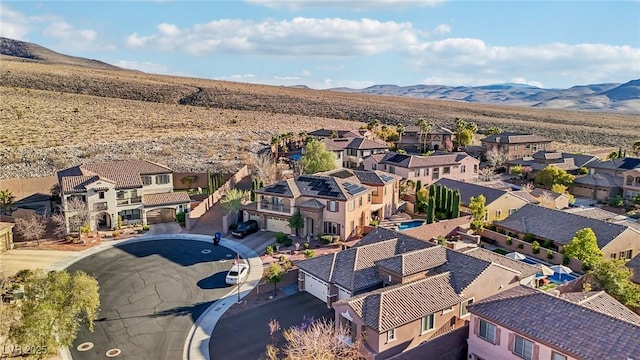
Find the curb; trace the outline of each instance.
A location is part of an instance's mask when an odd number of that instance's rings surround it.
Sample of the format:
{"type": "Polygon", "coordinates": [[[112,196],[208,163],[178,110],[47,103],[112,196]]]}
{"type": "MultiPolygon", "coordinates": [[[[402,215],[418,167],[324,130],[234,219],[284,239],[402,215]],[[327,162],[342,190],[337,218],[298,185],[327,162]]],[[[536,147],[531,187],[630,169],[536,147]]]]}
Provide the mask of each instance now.
{"type": "MultiPolygon", "coordinates": [[[[237,288],[235,288],[221,298],[215,301],[196,321],[188,333],[183,350],[183,360],[210,360],[209,347],[209,340],[216,324],[224,312],[235,303],[237,288]]],[[[213,236],[193,234],[180,233],[176,234],[167,234],[145,235],[130,239],[116,240],[101,244],[52,265],[48,270],[62,270],[81,260],[100,252],[120,245],[159,240],[176,240],[199,241],[212,243],[213,236]]],[[[262,276],[262,262],[255,251],[244,245],[222,237],[220,245],[240,254],[244,261],[249,264],[249,273],[245,281],[240,288],[240,299],[246,296],[257,286],[262,276]]],[[[69,348],[61,348],[59,353],[63,360],[73,360],[69,348]]]]}

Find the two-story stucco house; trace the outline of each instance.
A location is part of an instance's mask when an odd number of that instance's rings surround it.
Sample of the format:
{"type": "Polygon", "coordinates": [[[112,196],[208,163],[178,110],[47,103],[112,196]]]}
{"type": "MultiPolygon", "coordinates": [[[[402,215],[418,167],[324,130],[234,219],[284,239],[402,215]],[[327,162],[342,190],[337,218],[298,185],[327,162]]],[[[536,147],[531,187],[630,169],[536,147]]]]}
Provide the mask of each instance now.
{"type": "MultiPolygon", "coordinates": [[[[569,244],[578,231],[585,228],[591,228],[596,235],[598,247],[603,251],[605,259],[614,259],[629,260],[640,254],[640,231],[620,223],[615,223],[579,215],[580,211],[574,213],[542,207],[532,204],[528,204],[517,210],[507,218],[494,224],[498,230],[523,239],[525,234],[530,234],[540,243],[550,239],[561,252],[563,247],[569,244]]],[[[573,269],[579,271],[581,269],[573,269]]]]}
{"type": "Polygon", "coordinates": [[[472,196],[476,198],[480,195],[484,196],[486,200],[485,204],[486,208],[485,222],[490,223],[507,218],[512,213],[529,203],[527,199],[520,196],[516,193],[511,191],[482,186],[478,184],[459,181],[451,179],[440,179],[435,184],[444,186],[450,189],[459,191],[461,196],[461,211],[468,212],[472,196]]]}
{"type": "Polygon", "coordinates": [[[336,172],[300,176],[255,190],[259,200],[244,207],[248,219],[258,220],[260,228],[272,231],[279,231],[289,234],[294,232],[289,226],[289,219],[298,211],[304,219],[304,228],[300,231],[304,235],[312,234],[316,235],[323,234],[337,235],[344,241],[357,234],[369,223],[374,215],[383,218],[396,212],[398,204],[398,186],[399,178],[387,175],[381,172],[369,172],[343,169],[336,172]]]}
{"type": "Polygon", "coordinates": [[[470,313],[471,328],[468,341],[468,360],[591,360],[614,359],[628,360],[640,358],[640,317],[604,292],[591,292],[567,293],[557,296],[526,287],[520,286],[467,306],[470,313]]]}
{"type": "Polygon", "coordinates": [[[636,196],[640,195],[640,167],[625,171],[622,173],[623,181],[622,185],[623,191],[623,198],[627,200],[631,200],[636,196]]]}
{"type": "Polygon", "coordinates": [[[591,162],[585,166],[589,171],[589,175],[577,176],[569,190],[573,194],[577,196],[592,198],[602,201],[606,201],[611,197],[619,195],[629,199],[625,194],[625,186],[627,189],[627,196],[631,192],[638,191],[633,189],[633,181],[631,186],[627,185],[628,179],[625,174],[630,173],[634,173],[633,170],[640,171],[640,158],[634,158],[627,157],[617,159],[591,162]]]}
{"type": "Polygon", "coordinates": [[[371,155],[376,154],[385,153],[389,151],[387,144],[381,141],[367,139],[363,137],[351,137],[347,138],[325,138],[320,141],[324,143],[327,150],[333,152],[336,156],[336,168],[349,168],[354,169],[359,168],[363,161],[363,159],[371,155]]]}
{"type": "Polygon", "coordinates": [[[482,146],[488,151],[499,151],[507,155],[508,160],[519,159],[526,157],[531,157],[532,155],[540,150],[546,150],[550,147],[551,140],[537,135],[509,132],[502,132],[504,133],[490,135],[481,140],[482,146]]]}
{"type": "Polygon", "coordinates": [[[479,160],[463,152],[450,153],[442,152],[437,152],[429,156],[412,155],[390,152],[385,154],[379,154],[368,157],[363,160],[363,166],[365,170],[378,170],[398,175],[405,179],[409,179],[415,182],[420,181],[423,186],[427,186],[437,181],[442,178],[454,179],[462,181],[472,181],[478,177],[479,160]]]}
{"type": "Polygon", "coordinates": [[[412,238],[393,231],[379,228],[366,236],[353,248],[341,252],[299,262],[299,287],[332,306],[335,311],[336,324],[350,330],[351,337],[344,340],[350,343],[357,339],[362,339],[362,354],[368,359],[385,359],[466,325],[469,317],[466,306],[505,289],[523,284],[533,284],[538,268],[483,249],[463,253],[412,238]]]}
{"type": "Polygon", "coordinates": [[[117,161],[85,164],[68,168],[57,173],[63,207],[69,231],[69,221],[71,217],[75,216],[67,206],[69,200],[77,199],[87,203],[90,214],[90,227],[92,231],[99,229],[115,229],[119,217],[123,224],[138,223],[144,224],[173,221],[176,213],[189,210],[190,198],[186,192],[173,192],[173,185],[172,170],[168,167],[144,160],[133,160],[131,161],[117,161]]]}
{"type": "Polygon", "coordinates": [[[405,131],[401,135],[396,143],[396,148],[405,150],[406,152],[417,153],[421,152],[426,143],[426,150],[434,150],[451,151],[453,148],[453,144],[454,132],[446,128],[439,126],[433,126],[427,134],[419,127],[415,125],[410,125],[405,127],[405,131]]]}

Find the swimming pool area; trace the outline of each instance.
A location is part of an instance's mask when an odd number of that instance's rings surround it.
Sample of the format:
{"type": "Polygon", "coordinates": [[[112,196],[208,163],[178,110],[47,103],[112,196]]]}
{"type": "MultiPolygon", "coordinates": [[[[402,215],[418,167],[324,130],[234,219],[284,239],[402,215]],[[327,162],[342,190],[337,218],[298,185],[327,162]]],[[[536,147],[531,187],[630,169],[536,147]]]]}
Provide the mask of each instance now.
{"type": "Polygon", "coordinates": [[[408,221],[398,224],[398,231],[400,231],[412,228],[418,227],[424,224],[425,222],[425,220],[411,220],[413,221],[408,221]]]}
{"type": "MultiPolygon", "coordinates": [[[[545,277],[552,282],[557,284],[561,284],[575,280],[577,277],[573,275],[569,274],[564,274],[554,273],[553,275],[545,277]]],[[[537,265],[542,263],[543,262],[532,260],[531,258],[527,257],[523,259],[521,259],[521,261],[531,265],[537,265]]],[[[540,273],[536,275],[539,277],[543,275],[540,273]]],[[[546,265],[549,266],[551,265],[546,265]]]]}

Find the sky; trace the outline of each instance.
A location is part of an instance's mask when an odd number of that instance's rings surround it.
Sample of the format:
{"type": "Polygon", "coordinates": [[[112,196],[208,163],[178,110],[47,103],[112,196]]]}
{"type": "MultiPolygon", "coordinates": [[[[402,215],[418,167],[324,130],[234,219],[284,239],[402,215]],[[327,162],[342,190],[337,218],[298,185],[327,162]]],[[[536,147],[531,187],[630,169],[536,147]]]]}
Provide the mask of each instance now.
{"type": "Polygon", "coordinates": [[[65,54],[96,59],[118,66],[153,73],[276,85],[305,85],[317,89],[341,87],[364,88],[376,84],[473,86],[502,83],[520,83],[546,88],[568,88],[575,85],[603,83],[621,83],[640,78],[640,0],[618,1],[559,1],[355,0],[287,0],[183,1],[1,1],[0,6],[0,36],[32,42],[65,54]]]}

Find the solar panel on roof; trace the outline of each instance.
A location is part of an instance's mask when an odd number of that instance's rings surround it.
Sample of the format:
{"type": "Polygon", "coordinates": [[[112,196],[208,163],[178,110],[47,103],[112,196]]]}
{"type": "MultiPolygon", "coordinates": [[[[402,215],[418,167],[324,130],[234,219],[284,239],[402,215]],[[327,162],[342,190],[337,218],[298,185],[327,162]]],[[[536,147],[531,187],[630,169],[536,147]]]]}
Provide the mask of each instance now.
{"type": "Polygon", "coordinates": [[[382,174],[379,176],[386,182],[388,182],[394,180],[394,178],[388,175],[382,174]]]}
{"type": "Polygon", "coordinates": [[[301,175],[298,179],[298,181],[305,182],[310,182],[314,180],[314,178],[313,178],[302,176],[301,175]]]}
{"type": "Polygon", "coordinates": [[[331,197],[336,197],[341,193],[337,192],[329,192],[327,195],[331,197]]]}
{"type": "Polygon", "coordinates": [[[387,160],[387,161],[392,162],[401,162],[408,158],[409,158],[409,156],[401,154],[396,154],[387,160]]]}

